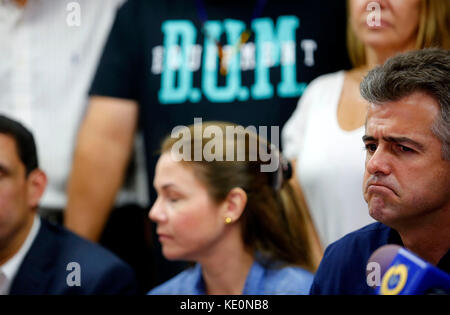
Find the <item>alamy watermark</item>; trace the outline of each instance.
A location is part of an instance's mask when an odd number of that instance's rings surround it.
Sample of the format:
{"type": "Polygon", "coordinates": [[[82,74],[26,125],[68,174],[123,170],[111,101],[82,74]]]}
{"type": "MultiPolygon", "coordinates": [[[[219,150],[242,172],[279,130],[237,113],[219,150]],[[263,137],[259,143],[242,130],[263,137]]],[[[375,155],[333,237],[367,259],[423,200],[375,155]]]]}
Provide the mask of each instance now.
{"type": "Polygon", "coordinates": [[[79,263],[75,262],[69,262],[66,267],[66,271],[70,271],[67,276],[66,278],[66,282],[67,286],[71,287],[76,286],[80,287],[81,285],[81,267],[79,263]]]}
{"type": "Polygon", "coordinates": [[[369,262],[366,268],[366,282],[368,286],[374,288],[381,285],[381,267],[379,263],[375,262],[369,262]]]}
{"type": "Polygon", "coordinates": [[[70,27],[77,27],[81,26],[81,7],[79,3],[77,2],[71,2],[67,4],[66,9],[69,13],[67,15],[66,20],[66,24],[70,27]]]}
{"type": "Polygon", "coordinates": [[[270,126],[270,138],[271,142],[270,146],[265,143],[265,139],[268,139],[268,126],[259,126],[259,129],[252,125],[247,127],[230,125],[225,127],[225,135],[223,129],[215,125],[210,125],[203,128],[202,118],[194,118],[193,132],[186,126],[177,126],[171,130],[171,138],[175,139],[179,138],[174,144],[171,149],[172,158],[176,161],[257,161],[259,160],[263,162],[260,168],[261,172],[274,172],[278,170],[280,164],[279,141],[279,126],[270,126]],[[204,139],[208,139],[204,145],[203,145],[204,139]],[[259,139],[254,135],[259,135],[259,139]]]}
{"type": "Polygon", "coordinates": [[[369,27],[373,27],[377,26],[377,27],[381,26],[381,8],[379,3],[374,1],[367,3],[366,11],[370,11],[366,19],[367,24],[369,27]]]}

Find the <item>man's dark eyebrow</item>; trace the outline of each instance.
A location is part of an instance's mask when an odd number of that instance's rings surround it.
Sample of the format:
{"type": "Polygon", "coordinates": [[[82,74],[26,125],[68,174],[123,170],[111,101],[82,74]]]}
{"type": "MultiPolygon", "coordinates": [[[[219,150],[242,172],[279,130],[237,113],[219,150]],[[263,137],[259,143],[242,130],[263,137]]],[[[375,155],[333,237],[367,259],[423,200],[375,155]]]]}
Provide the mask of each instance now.
{"type": "MultiPolygon", "coordinates": [[[[383,140],[390,142],[396,143],[409,144],[415,147],[419,150],[422,151],[425,149],[424,145],[421,144],[409,138],[405,137],[383,137],[383,140]]],[[[364,142],[369,141],[376,141],[376,139],[372,136],[363,135],[362,139],[364,142]]]]}
{"type": "Polygon", "coordinates": [[[398,143],[409,144],[415,147],[421,151],[422,151],[425,149],[424,145],[421,144],[409,138],[405,137],[383,137],[384,140],[390,142],[398,143]]]}
{"type": "Polygon", "coordinates": [[[364,142],[369,141],[374,141],[375,139],[374,137],[365,135],[362,137],[362,141],[364,142]]]}

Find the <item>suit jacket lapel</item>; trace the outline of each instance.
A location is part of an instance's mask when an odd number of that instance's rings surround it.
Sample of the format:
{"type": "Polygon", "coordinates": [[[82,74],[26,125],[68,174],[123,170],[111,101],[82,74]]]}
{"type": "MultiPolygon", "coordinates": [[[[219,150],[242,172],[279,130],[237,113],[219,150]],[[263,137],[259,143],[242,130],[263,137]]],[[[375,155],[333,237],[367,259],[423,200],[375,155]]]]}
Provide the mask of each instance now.
{"type": "Polygon", "coordinates": [[[55,256],[57,247],[56,240],[52,237],[45,220],[41,219],[41,227],[29,251],[26,255],[11,286],[10,295],[36,295],[47,294],[48,287],[53,275],[51,265],[53,257],[55,256]]]}

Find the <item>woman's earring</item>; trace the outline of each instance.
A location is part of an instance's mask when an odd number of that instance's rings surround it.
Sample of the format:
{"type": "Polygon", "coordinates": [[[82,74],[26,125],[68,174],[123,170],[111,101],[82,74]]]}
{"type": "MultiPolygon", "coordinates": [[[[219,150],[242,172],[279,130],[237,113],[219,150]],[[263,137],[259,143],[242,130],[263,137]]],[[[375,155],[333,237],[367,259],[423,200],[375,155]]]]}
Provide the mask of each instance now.
{"type": "Polygon", "coordinates": [[[232,221],[231,217],[226,217],[225,220],[225,224],[230,224],[232,221]]]}

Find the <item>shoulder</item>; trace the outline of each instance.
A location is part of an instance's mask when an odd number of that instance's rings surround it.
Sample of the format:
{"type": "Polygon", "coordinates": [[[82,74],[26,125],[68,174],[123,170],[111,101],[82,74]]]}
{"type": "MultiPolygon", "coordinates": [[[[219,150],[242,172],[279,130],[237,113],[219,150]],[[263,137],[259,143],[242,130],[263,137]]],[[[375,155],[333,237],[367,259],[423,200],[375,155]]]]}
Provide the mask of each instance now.
{"type": "Polygon", "coordinates": [[[199,270],[197,265],[196,267],[192,267],[180,273],[174,277],[158,286],[154,288],[147,293],[150,295],[180,295],[178,294],[187,295],[192,295],[197,294],[195,288],[196,284],[199,279],[199,270]]]}
{"type": "Polygon", "coordinates": [[[298,106],[302,112],[301,116],[305,116],[311,108],[320,108],[323,106],[330,107],[329,97],[333,98],[341,92],[342,83],[344,79],[345,72],[342,70],[339,71],[322,75],[316,78],[309,83],[305,91],[298,101],[298,106]]]}
{"type": "Polygon", "coordinates": [[[362,294],[367,293],[368,288],[365,281],[365,276],[367,261],[371,254],[382,245],[386,244],[390,228],[378,222],[366,226],[345,236],[327,247],[317,272],[311,289],[311,293],[316,294],[362,294]]]}
{"type": "Polygon", "coordinates": [[[82,238],[62,227],[51,223],[45,220],[41,220],[42,224],[40,233],[44,236],[42,241],[49,237],[55,240],[53,244],[52,253],[41,253],[42,255],[49,254],[53,255],[52,259],[54,268],[58,269],[65,268],[66,273],[57,273],[55,278],[64,277],[70,272],[69,266],[78,266],[81,273],[81,288],[86,294],[125,293],[134,293],[135,287],[135,277],[134,272],[129,265],[124,262],[113,253],[99,245],[82,238]]]}
{"type": "Polygon", "coordinates": [[[322,89],[327,87],[331,87],[335,88],[335,85],[339,82],[344,78],[345,71],[341,70],[339,71],[322,75],[316,78],[310,82],[308,86],[306,91],[311,90],[322,89]]]}
{"type": "Polygon", "coordinates": [[[378,244],[380,240],[379,236],[388,234],[390,229],[389,227],[379,222],[375,222],[355,231],[348,234],[343,237],[337,241],[331,244],[326,250],[331,254],[335,254],[339,251],[343,249],[348,249],[357,247],[362,246],[366,247],[370,247],[378,244]]]}
{"type": "Polygon", "coordinates": [[[384,237],[385,239],[389,232],[390,228],[378,222],[375,222],[346,235],[337,241],[329,245],[326,249],[321,264],[335,266],[352,264],[357,259],[367,259],[373,251],[382,245],[384,237]]]}
{"type": "Polygon", "coordinates": [[[84,239],[61,226],[50,223],[47,221],[42,219],[42,232],[50,235],[56,239],[58,244],[57,249],[61,256],[70,256],[83,262],[94,261],[100,266],[99,261],[108,265],[111,264],[125,265],[118,257],[108,250],[101,246],[88,240],[84,239]]]}
{"type": "Polygon", "coordinates": [[[311,285],[313,281],[313,274],[303,268],[291,266],[281,268],[273,269],[266,269],[265,286],[264,284],[265,289],[263,294],[280,295],[282,294],[287,295],[287,294],[304,295],[308,294],[311,285]]]}

